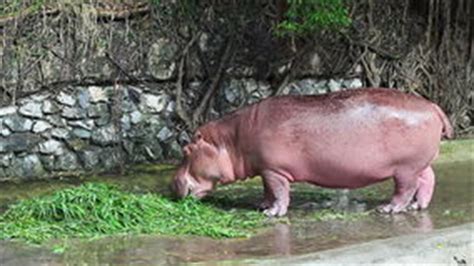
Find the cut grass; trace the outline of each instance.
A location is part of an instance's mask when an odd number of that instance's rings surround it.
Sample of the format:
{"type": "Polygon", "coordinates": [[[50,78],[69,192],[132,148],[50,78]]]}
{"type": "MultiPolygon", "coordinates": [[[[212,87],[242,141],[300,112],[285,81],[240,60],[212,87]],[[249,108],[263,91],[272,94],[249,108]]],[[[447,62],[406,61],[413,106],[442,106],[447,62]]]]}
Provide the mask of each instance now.
{"type": "Polygon", "coordinates": [[[158,195],[148,194],[139,195],[119,190],[117,187],[100,183],[88,183],[77,187],[64,189],[48,195],[21,201],[9,208],[0,218],[0,239],[16,239],[39,244],[51,239],[76,238],[91,238],[119,234],[193,235],[220,238],[248,237],[257,228],[263,226],[264,216],[254,211],[239,212],[233,211],[224,211],[189,198],[178,202],[173,201],[158,195]]]}
{"type": "Polygon", "coordinates": [[[325,222],[326,221],[339,220],[352,222],[368,216],[369,215],[369,211],[363,212],[348,212],[329,209],[323,209],[323,210],[316,212],[313,217],[317,221],[325,222]]]}

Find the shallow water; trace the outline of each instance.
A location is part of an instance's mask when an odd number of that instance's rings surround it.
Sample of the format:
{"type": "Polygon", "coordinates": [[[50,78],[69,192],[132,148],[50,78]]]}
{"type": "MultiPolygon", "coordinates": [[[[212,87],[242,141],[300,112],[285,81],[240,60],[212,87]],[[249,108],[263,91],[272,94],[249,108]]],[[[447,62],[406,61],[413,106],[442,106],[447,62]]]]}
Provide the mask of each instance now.
{"type": "MultiPolygon", "coordinates": [[[[395,215],[381,215],[366,211],[390,199],[393,185],[391,181],[360,190],[351,191],[347,196],[335,190],[326,190],[309,185],[299,184],[292,186],[292,202],[288,217],[269,227],[253,237],[247,239],[217,240],[199,237],[121,236],[88,241],[68,241],[59,243],[67,248],[63,254],[54,254],[51,247],[35,247],[20,243],[0,242],[0,265],[64,265],[91,264],[174,265],[181,262],[215,261],[222,259],[232,259],[255,258],[267,256],[288,256],[318,251],[371,240],[418,232],[424,232],[474,221],[474,161],[470,160],[446,162],[440,161],[434,166],[437,177],[437,186],[431,206],[426,211],[395,215]],[[346,215],[325,221],[318,215],[326,209],[344,211],[346,215]],[[352,215],[363,212],[363,216],[352,215]]],[[[134,168],[125,175],[87,178],[82,180],[71,180],[36,182],[25,184],[1,184],[0,189],[0,208],[5,209],[7,205],[21,198],[30,197],[65,187],[77,185],[85,180],[100,181],[123,184],[131,191],[152,191],[165,194],[167,190],[167,179],[174,171],[173,167],[161,166],[143,166],[134,168]]],[[[236,184],[219,189],[207,202],[223,208],[254,208],[261,196],[262,188],[257,178],[249,182],[236,184]]]]}

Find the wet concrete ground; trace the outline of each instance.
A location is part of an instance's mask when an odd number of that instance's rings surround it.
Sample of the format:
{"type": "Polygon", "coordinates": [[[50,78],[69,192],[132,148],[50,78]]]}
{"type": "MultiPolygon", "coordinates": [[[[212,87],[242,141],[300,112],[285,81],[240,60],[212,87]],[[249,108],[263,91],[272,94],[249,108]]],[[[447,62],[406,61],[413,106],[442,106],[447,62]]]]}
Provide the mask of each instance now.
{"type": "MultiPolygon", "coordinates": [[[[348,195],[341,197],[341,193],[335,190],[327,190],[308,185],[300,184],[292,187],[292,203],[288,217],[265,229],[253,237],[246,239],[220,240],[192,237],[124,236],[85,241],[70,240],[59,244],[68,248],[61,254],[55,254],[53,246],[35,247],[20,243],[8,242],[0,242],[0,265],[88,265],[104,264],[115,265],[119,264],[138,265],[174,265],[185,262],[205,262],[210,265],[221,260],[232,260],[288,257],[341,247],[346,245],[434,230],[474,222],[474,141],[466,141],[444,147],[444,153],[434,167],[437,178],[437,185],[433,201],[429,209],[421,212],[396,215],[380,215],[367,211],[390,198],[392,187],[391,181],[360,190],[351,191],[348,195]]],[[[173,173],[173,167],[154,166],[136,168],[125,176],[111,176],[98,178],[98,180],[116,183],[127,184],[128,189],[138,191],[149,190],[166,193],[165,179],[173,173]]],[[[222,188],[214,194],[208,202],[223,208],[254,208],[261,196],[262,190],[258,179],[250,182],[236,184],[222,188]]],[[[2,184],[0,188],[0,208],[5,209],[6,205],[20,198],[30,197],[60,188],[79,184],[79,179],[21,184],[2,184]]]]}
{"type": "MultiPolygon", "coordinates": [[[[237,262],[242,265],[297,265],[301,266],[312,265],[340,265],[342,266],[367,264],[388,265],[450,265],[454,266],[469,265],[474,265],[474,239],[473,235],[474,223],[471,223],[463,225],[436,230],[426,233],[419,233],[407,235],[380,240],[376,240],[361,244],[346,246],[326,251],[312,253],[305,255],[263,260],[243,260],[237,262]]],[[[219,262],[224,265],[231,262],[219,262]]]]}

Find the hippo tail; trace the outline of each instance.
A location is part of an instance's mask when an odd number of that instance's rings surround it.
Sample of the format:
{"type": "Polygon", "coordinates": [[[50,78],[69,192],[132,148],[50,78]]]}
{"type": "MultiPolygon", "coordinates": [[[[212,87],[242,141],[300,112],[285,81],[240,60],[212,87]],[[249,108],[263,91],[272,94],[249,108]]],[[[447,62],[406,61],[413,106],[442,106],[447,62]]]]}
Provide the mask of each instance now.
{"type": "Polygon", "coordinates": [[[441,120],[442,124],[443,124],[442,137],[447,137],[445,138],[452,139],[454,136],[454,131],[452,126],[447,116],[444,112],[437,104],[433,104],[436,111],[436,112],[441,120]]]}

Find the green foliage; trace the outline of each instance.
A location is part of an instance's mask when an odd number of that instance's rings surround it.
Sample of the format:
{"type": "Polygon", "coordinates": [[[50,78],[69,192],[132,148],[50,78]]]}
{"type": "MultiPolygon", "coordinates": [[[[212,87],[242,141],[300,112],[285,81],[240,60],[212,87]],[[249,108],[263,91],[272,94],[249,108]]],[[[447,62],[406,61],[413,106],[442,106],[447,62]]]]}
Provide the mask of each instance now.
{"type": "Polygon", "coordinates": [[[161,1],[162,0],[150,0],[150,3],[153,5],[159,5],[161,1]]]}
{"type": "Polygon", "coordinates": [[[26,0],[28,1],[22,0],[6,0],[4,3],[0,4],[0,17],[5,16],[15,16],[20,14],[21,13],[29,13],[29,12],[33,13],[39,10],[44,4],[46,0],[26,0]]]}
{"type": "Polygon", "coordinates": [[[348,10],[344,5],[343,0],[288,0],[289,7],[285,15],[285,20],[279,24],[276,29],[276,33],[279,35],[285,35],[292,34],[301,35],[313,32],[318,30],[333,29],[333,30],[349,26],[351,24],[351,20],[348,16],[348,10]]]}
{"type": "Polygon", "coordinates": [[[64,251],[66,251],[68,247],[67,244],[57,244],[52,247],[52,252],[55,254],[62,254],[66,252],[64,251]]]}
{"type": "Polygon", "coordinates": [[[443,216],[455,218],[461,218],[466,216],[466,212],[463,210],[456,210],[446,209],[442,214],[443,216]]]}
{"type": "MultiPolygon", "coordinates": [[[[222,238],[245,237],[249,235],[255,227],[263,226],[263,216],[255,211],[243,212],[224,211],[189,198],[181,201],[175,202],[161,196],[149,194],[138,195],[121,191],[114,186],[97,183],[89,183],[78,187],[61,190],[49,195],[22,201],[10,207],[0,218],[0,239],[18,239],[33,243],[41,243],[50,239],[73,238],[90,238],[109,235],[129,233],[142,234],[185,235],[195,235],[222,238]]],[[[56,252],[61,253],[63,248],[58,247],[56,252]]]]}

